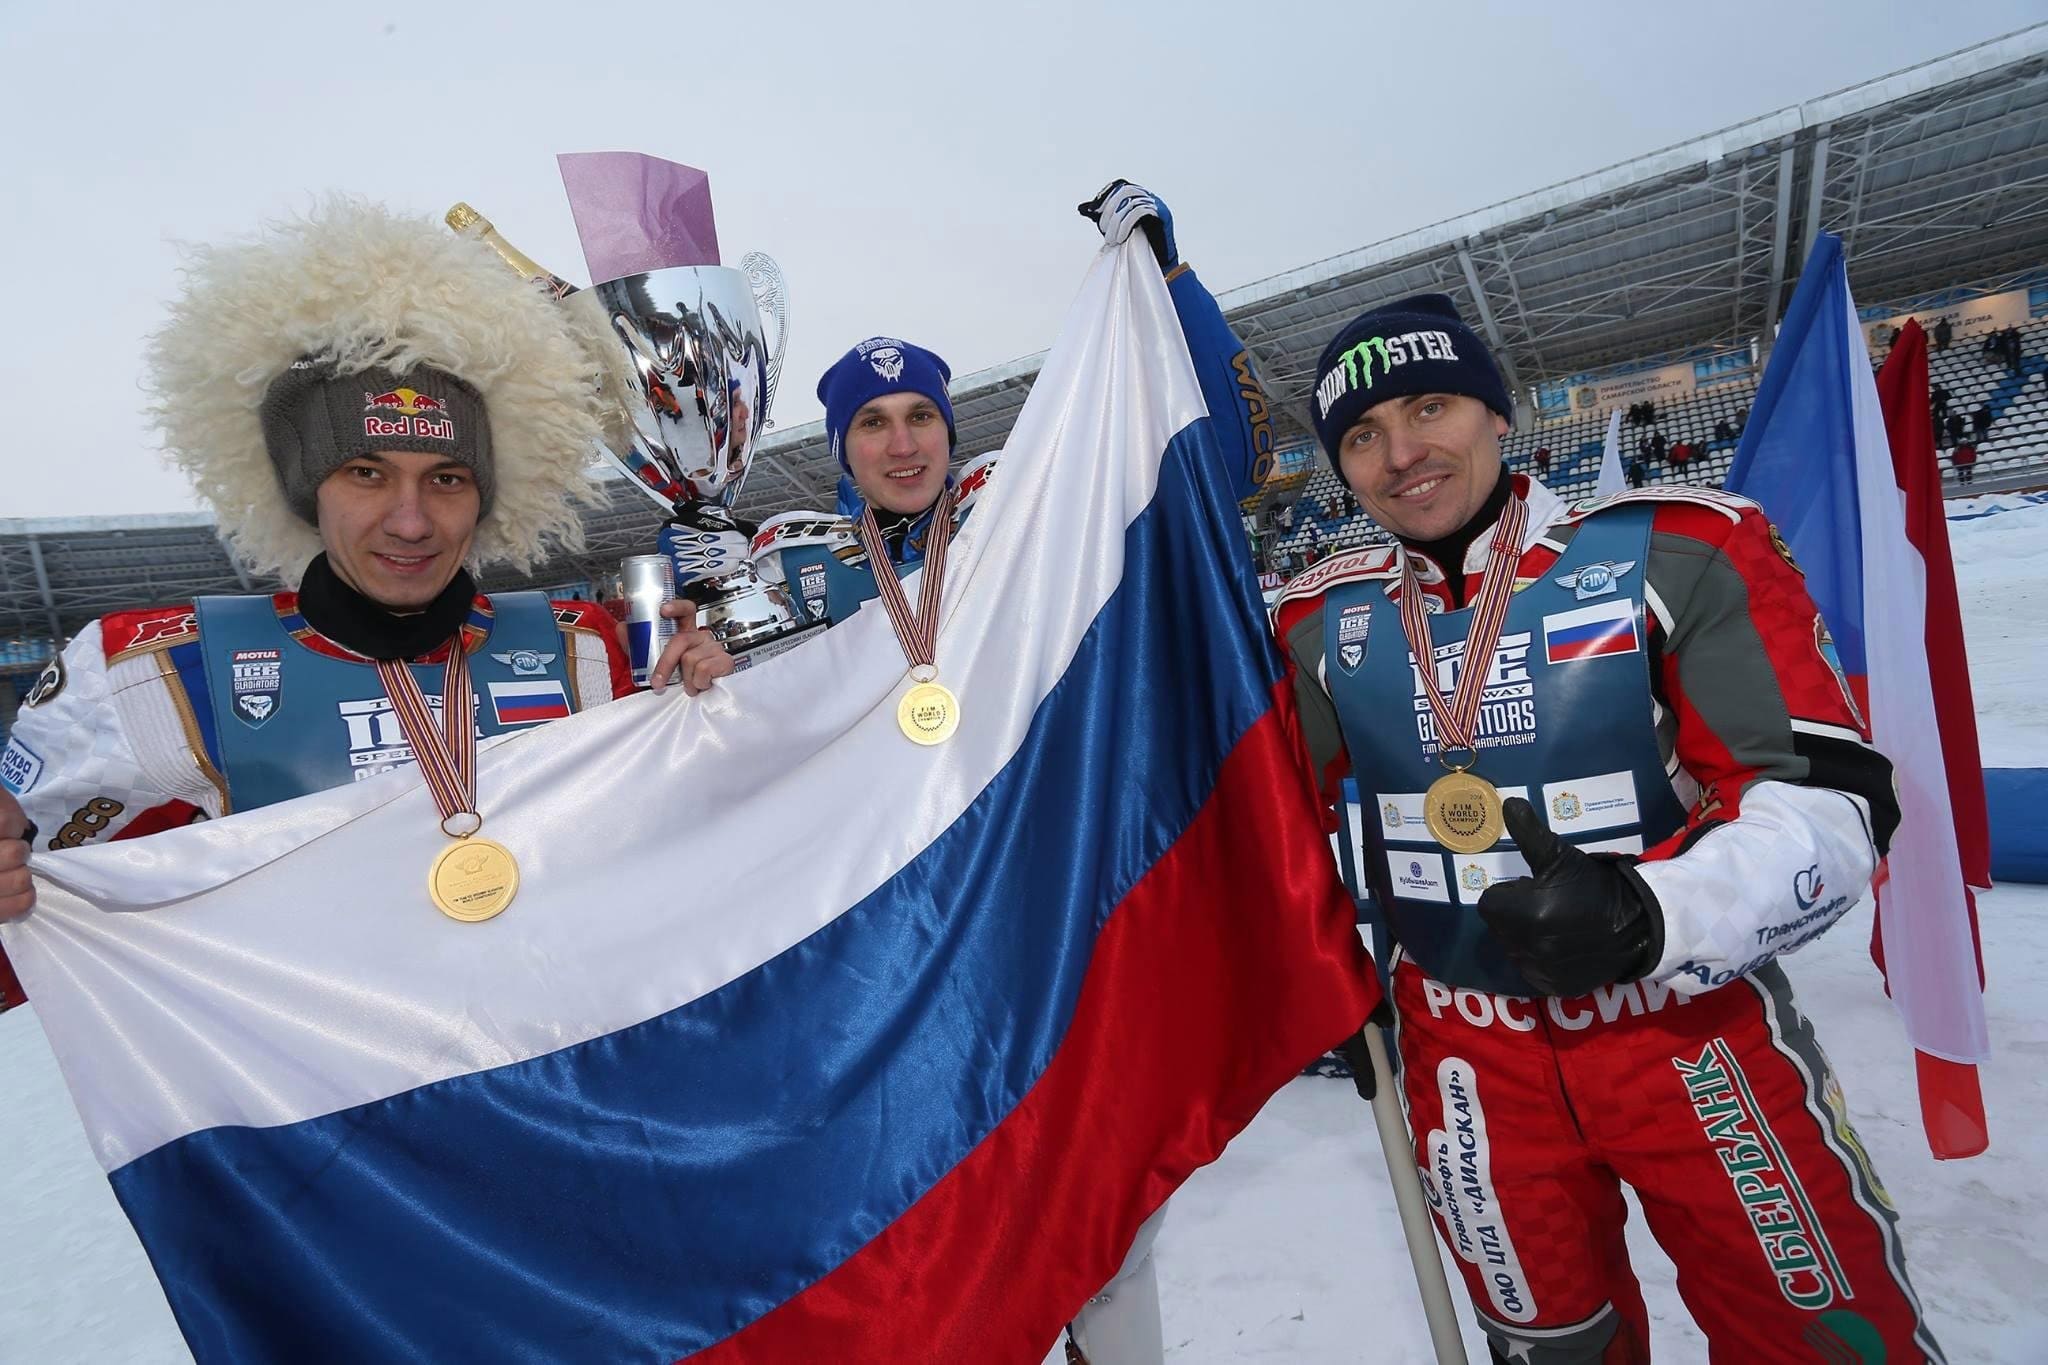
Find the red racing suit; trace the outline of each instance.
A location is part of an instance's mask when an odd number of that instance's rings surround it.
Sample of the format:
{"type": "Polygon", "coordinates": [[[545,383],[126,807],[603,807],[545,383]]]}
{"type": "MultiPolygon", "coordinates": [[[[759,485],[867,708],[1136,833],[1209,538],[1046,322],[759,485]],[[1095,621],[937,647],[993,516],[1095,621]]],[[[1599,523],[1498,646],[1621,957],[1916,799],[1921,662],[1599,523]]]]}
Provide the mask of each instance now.
{"type": "MultiPolygon", "coordinates": [[[[1538,482],[1514,478],[1530,512],[1516,586],[1541,582],[1587,520],[1610,508],[1652,506],[1644,579],[1648,692],[1639,709],[1589,723],[1653,728],[1684,823],[1643,850],[1639,868],[1665,913],[1663,954],[1645,978],[1574,998],[1527,998],[1433,980],[1395,944],[1391,974],[1408,1114],[1426,1190],[1497,1359],[1555,1364],[1649,1360],[1647,1313],[1624,1247],[1622,1181],[1634,1188],[1716,1362],[1939,1361],[1907,1279],[1895,1213],[1851,1128],[1838,1084],[1774,957],[1819,935],[1867,886],[1898,819],[1888,763],[1872,749],[1813,605],[1781,539],[1753,504],[1723,494],[1654,489],[1568,508],[1538,482]],[[1833,898],[1815,912],[1822,881],[1833,898]]],[[[1325,595],[1339,584],[1375,580],[1375,595],[1399,598],[1400,551],[1384,546],[1336,556],[1300,578],[1277,600],[1275,626],[1298,698],[1299,738],[1327,801],[1338,810],[1351,761],[1330,689],[1336,660],[1325,658],[1325,595]]],[[[1456,608],[1441,567],[1414,554],[1417,581],[1445,612],[1456,608]]],[[[1469,602],[1492,542],[1490,529],[1474,542],[1462,567],[1469,602]]],[[[1355,775],[1370,819],[1382,784],[1364,770],[1355,775]]],[[[1439,914],[1477,914],[1446,897],[1439,914]]]]}

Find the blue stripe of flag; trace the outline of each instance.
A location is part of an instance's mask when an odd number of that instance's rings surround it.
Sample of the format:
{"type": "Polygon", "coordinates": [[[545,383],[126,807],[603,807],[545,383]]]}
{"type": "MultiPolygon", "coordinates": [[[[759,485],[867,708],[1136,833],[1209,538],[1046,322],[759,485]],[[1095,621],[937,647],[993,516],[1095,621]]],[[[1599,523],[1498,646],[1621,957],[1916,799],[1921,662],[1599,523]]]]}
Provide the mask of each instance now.
{"type": "Polygon", "coordinates": [[[961,818],[897,876],[820,932],[706,998],[603,1038],[280,1129],[215,1128],[172,1142],[113,1173],[114,1189],[143,1239],[199,1360],[286,1359],[317,1341],[344,1359],[669,1360],[714,1343],[774,1308],[853,1255],[965,1157],[1017,1104],[1060,1046],[1100,924],[1197,814],[1229,750],[1267,709],[1278,672],[1241,540],[1232,495],[1203,422],[1174,438],[1154,503],[1126,532],[1127,575],[1087,633],[1068,671],[1040,707],[1022,748],[961,818]],[[1233,609],[1187,615],[1188,600],[1233,609]]]}

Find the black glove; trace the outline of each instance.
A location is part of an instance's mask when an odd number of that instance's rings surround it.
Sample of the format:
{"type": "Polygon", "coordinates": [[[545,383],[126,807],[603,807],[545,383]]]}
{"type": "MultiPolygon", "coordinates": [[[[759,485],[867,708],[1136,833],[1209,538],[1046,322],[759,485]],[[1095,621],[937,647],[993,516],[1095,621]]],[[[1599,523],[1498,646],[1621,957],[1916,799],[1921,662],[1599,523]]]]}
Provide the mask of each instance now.
{"type": "MultiPolygon", "coordinates": [[[[1362,1030],[1340,1043],[1337,1050],[1344,1058],[1350,1069],[1355,1088],[1360,1097],[1369,1103],[1376,1097],[1376,1079],[1371,1057],[1362,1030]]],[[[1364,1027],[1371,1028],[1378,1025],[1369,1023],[1364,1027]]]]}
{"type": "Polygon", "coordinates": [[[1664,924],[1660,905],[1628,855],[1588,854],[1563,841],[1542,824],[1528,801],[1512,796],[1503,803],[1506,828],[1531,869],[1531,876],[1497,882],[1482,893],[1477,910],[1516,968],[1542,994],[1575,996],[1604,985],[1638,979],[1653,968],[1663,953],[1664,924]]]}

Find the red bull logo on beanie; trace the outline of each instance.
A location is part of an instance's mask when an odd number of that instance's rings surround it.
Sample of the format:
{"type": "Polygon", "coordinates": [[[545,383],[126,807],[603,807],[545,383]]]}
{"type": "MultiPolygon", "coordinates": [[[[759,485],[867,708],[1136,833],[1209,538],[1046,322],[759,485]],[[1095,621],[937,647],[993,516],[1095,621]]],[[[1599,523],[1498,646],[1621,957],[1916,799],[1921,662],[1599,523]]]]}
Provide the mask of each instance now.
{"type": "Polygon", "coordinates": [[[444,400],[409,388],[401,387],[380,393],[365,393],[364,435],[376,437],[408,437],[452,441],[456,440],[456,425],[451,417],[434,418],[428,414],[447,412],[444,400]]]}

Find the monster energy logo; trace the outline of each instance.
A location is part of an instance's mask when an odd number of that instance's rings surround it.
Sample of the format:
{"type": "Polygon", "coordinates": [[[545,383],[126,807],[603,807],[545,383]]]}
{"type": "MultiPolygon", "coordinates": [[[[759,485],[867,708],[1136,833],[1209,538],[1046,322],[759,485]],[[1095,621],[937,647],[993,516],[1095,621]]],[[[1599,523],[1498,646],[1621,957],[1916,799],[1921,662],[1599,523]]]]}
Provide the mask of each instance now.
{"type": "Polygon", "coordinates": [[[1454,362],[1458,360],[1448,333],[1438,330],[1408,332],[1394,337],[1368,337],[1345,351],[1318,384],[1316,392],[1320,415],[1326,418],[1337,400],[1349,392],[1370,389],[1378,378],[1413,360],[1428,359],[1454,362]]]}

